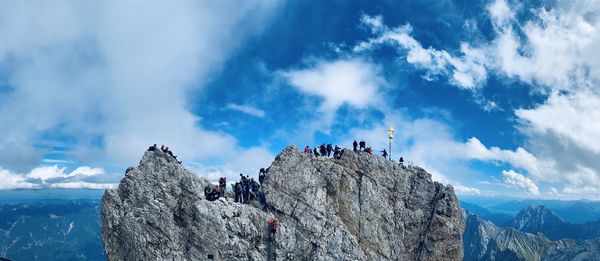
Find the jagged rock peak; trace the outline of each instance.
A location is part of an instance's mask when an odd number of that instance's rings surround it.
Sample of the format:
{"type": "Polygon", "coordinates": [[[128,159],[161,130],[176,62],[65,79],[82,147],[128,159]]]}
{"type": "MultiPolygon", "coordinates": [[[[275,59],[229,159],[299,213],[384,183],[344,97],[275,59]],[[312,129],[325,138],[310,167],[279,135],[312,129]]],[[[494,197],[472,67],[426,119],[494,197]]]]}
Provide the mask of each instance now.
{"type": "Polygon", "coordinates": [[[541,205],[533,205],[525,208],[520,211],[514,219],[511,226],[522,231],[529,232],[546,231],[544,230],[550,227],[562,226],[567,223],[561,218],[545,206],[541,205]]]}
{"type": "Polygon", "coordinates": [[[108,260],[206,260],[210,257],[216,260],[460,260],[463,256],[462,239],[464,220],[452,187],[433,182],[430,175],[419,167],[402,168],[394,162],[362,152],[355,153],[347,149],[340,159],[317,157],[302,153],[291,145],[277,156],[271,166],[261,189],[268,192],[267,199],[272,209],[267,213],[254,206],[236,203],[230,198],[212,201],[204,200],[203,187],[208,183],[162,152],[146,152],[138,167],[129,169],[117,190],[107,190],[102,200],[102,233],[108,260]],[[277,218],[281,223],[273,239],[269,235],[267,220],[277,218]]]}

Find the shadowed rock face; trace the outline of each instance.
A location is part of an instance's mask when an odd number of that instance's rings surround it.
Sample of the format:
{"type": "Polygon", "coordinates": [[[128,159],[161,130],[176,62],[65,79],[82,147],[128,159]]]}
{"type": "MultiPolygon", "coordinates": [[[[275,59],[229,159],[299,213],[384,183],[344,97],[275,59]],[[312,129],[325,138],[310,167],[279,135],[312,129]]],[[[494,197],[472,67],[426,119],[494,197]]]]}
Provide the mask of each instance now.
{"type": "Polygon", "coordinates": [[[272,208],[268,214],[253,206],[234,203],[231,198],[210,202],[204,199],[203,188],[208,181],[197,176],[161,152],[146,152],[138,167],[129,170],[117,190],[107,190],[102,201],[102,230],[105,249],[109,260],[206,260],[210,255],[216,260],[283,260],[461,260],[463,255],[462,233],[464,228],[464,221],[453,189],[431,181],[431,175],[418,167],[402,169],[396,164],[380,157],[346,151],[341,159],[317,158],[301,153],[294,147],[287,147],[272,163],[262,189],[268,192],[267,199],[272,208]],[[273,240],[269,236],[267,221],[275,216],[281,222],[273,240]]]}

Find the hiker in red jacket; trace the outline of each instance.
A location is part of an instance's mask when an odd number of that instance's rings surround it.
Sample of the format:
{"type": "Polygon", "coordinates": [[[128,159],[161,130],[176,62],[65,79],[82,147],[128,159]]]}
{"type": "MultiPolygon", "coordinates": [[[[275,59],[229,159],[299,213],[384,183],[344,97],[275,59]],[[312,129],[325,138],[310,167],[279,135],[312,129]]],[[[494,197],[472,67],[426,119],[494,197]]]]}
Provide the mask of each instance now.
{"type": "Polygon", "coordinates": [[[275,218],[273,218],[269,220],[268,223],[270,230],[270,234],[271,238],[274,238],[276,231],[279,225],[279,221],[275,218]]]}

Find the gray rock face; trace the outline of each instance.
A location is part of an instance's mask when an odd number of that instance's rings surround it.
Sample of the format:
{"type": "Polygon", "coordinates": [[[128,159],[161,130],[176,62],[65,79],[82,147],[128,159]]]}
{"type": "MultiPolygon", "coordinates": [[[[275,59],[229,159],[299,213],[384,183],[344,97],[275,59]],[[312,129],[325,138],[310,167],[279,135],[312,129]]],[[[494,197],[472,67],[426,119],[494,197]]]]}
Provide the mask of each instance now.
{"type": "Polygon", "coordinates": [[[197,176],[161,152],[146,152],[138,167],[129,169],[117,190],[107,190],[102,200],[102,231],[105,249],[109,260],[207,260],[210,255],[216,260],[461,260],[463,255],[462,233],[464,228],[464,220],[452,187],[432,182],[430,174],[417,167],[403,169],[393,162],[361,152],[346,151],[341,159],[317,158],[300,152],[294,147],[287,147],[273,162],[261,189],[268,191],[267,200],[271,206],[271,211],[267,213],[254,206],[235,203],[230,197],[211,202],[204,199],[203,188],[208,181],[197,176]],[[276,217],[281,223],[273,239],[269,234],[267,221],[276,217]]]}

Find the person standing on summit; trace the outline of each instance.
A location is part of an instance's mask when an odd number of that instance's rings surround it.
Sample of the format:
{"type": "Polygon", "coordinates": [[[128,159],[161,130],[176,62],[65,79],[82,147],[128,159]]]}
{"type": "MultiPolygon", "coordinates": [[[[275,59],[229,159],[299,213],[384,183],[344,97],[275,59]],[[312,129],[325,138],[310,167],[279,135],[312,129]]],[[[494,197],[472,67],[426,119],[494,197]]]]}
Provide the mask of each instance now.
{"type": "Polygon", "coordinates": [[[264,179],[266,176],[266,172],[264,168],[261,168],[259,171],[259,183],[262,184],[264,180],[264,179]]]}
{"type": "Polygon", "coordinates": [[[327,152],[327,157],[330,157],[333,150],[332,144],[327,144],[326,148],[327,152]]]}
{"type": "Polygon", "coordinates": [[[353,151],[356,152],[359,150],[356,148],[358,148],[358,144],[356,140],[354,140],[353,145],[353,151]]]}
{"type": "Polygon", "coordinates": [[[366,142],[363,140],[362,139],[359,143],[359,149],[362,151],[364,151],[366,147],[366,142]]]}

